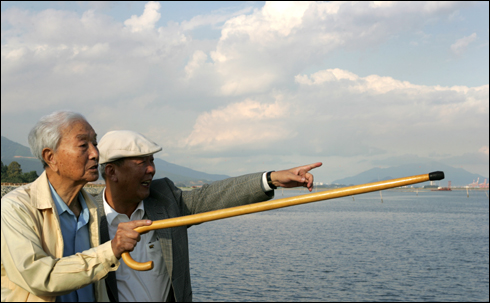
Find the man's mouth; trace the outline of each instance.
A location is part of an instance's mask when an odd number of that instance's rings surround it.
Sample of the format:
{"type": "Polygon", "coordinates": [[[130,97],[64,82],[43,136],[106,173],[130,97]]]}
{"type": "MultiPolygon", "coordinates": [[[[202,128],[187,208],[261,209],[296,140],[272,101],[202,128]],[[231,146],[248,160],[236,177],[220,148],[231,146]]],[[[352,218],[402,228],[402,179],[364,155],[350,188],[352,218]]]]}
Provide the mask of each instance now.
{"type": "Polygon", "coordinates": [[[98,165],[97,164],[89,168],[91,170],[97,170],[98,169],[98,165]]]}
{"type": "Polygon", "coordinates": [[[150,185],[151,181],[152,180],[148,180],[141,182],[142,185],[146,187],[148,187],[150,185]]]}

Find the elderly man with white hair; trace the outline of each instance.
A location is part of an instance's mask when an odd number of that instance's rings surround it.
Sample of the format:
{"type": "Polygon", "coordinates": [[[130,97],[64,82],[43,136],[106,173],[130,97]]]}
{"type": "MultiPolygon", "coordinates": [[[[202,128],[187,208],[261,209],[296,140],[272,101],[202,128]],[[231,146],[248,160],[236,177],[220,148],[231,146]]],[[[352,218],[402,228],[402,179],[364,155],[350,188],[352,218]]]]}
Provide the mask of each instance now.
{"type": "Polygon", "coordinates": [[[150,220],[143,220],[120,224],[116,229],[115,238],[100,245],[99,236],[99,219],[96,205],[92,197],[83,190],[84,184],[98,179],[98,164],[99,156],[95,131],[82,115],[68,111],[60,111],[41,118],[29,134],[29,143],[33,154],[42,161],[44,172],[32,183],[20,187],[4,196],[1,201],[1,301],[28,301],[73,302],[108,301],[107,291],[103,279],[111,272],[118,270],[121,253],[133,249],[140,237],[133,229],[137,227],[151,224],[150,220]]]}
{"type": "MultiPolygon", "coordinates": [[[[274,172],[260,172],[214,182],[201,188],[190,191],[183,191],[176,187],[172,181],[167,178],[153,180],[155,169],[153,154],[159,152],[162,148],[141,134],[133,131],[122,130],[109,132],[99,142],[101,174],[106,183],[106,188],[95,198],[103,215],[100,222],[100,233],[103,241],[113,238],[118,224],[135,220],[148,219],[152,221],[194,214],[268,200],[273,197],[273,190],[278,186],[286,187],[305,186],[311,191],[313,184],[313,177],[308,171],[322,165],[320,162],[291,169],[274,172]]],[[[136,260],[154,260],[154,268],[148,271],[135,271],[123,263],[116,272],[110,272],[106,281],[110,300],[118,302],[149,301],[163,302],[167,301],[192,301],[187,231],[188,225],[166,229],[154,230],[142,235],[139,243],[130,254],[136,260]]]]}

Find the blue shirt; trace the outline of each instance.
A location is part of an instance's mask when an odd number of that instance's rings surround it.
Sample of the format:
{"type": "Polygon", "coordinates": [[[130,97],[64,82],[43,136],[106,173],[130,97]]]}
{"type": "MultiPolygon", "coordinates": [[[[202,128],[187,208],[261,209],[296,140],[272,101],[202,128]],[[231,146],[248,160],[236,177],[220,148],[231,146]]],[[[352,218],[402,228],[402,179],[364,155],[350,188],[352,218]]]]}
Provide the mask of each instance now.
{"type": "MultiPolygon", "coordinates": [[[[75,215],[57,193],[50,183],[48,181],[50,188],[52,197],[56,206],[58,212],[64,247],[63,257],[70,256],[83,251],[87,250],[91,248],[88,224],[90,216],[89,210],[81,192],[78,197],[82,208],[82,210],[78,218],[75,215]]],[[[94,288],[93,284],[89,284],[89,285],[65,295],[58,296],[55,302],[95,302],[94,288]]]]}

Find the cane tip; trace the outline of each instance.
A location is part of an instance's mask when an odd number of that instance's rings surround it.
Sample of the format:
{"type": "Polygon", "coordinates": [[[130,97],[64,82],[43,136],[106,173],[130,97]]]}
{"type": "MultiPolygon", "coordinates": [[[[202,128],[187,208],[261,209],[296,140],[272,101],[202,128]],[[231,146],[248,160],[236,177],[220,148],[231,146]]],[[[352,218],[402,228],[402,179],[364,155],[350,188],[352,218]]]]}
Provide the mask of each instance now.
{"type": "Polygon", "coordinates": [[[433,172],[429,173],[429,180],[431,181],[440,180],[444,179],[445,175],[444,177],[444,172],[440,171],[435,171],[437,172],[433,172]]]}

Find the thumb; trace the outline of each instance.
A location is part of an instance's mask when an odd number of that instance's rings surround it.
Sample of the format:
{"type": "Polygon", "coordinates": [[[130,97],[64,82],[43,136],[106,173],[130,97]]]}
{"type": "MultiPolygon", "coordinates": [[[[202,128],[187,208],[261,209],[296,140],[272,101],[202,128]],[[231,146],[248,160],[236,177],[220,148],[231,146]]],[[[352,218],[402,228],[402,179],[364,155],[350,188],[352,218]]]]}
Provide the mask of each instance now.
{"type": "Polygon", "coordinates": [[[292,174],[291,178],[293,182],[294,181],[295,181],[299,183],[304,183],[306,180],[305,175],[300,173],[301,174],[292,174]]]}

